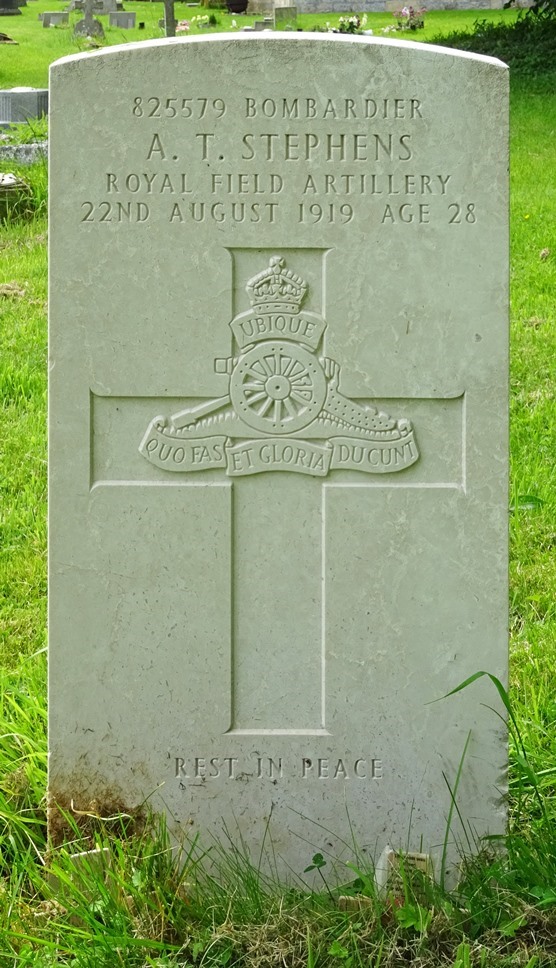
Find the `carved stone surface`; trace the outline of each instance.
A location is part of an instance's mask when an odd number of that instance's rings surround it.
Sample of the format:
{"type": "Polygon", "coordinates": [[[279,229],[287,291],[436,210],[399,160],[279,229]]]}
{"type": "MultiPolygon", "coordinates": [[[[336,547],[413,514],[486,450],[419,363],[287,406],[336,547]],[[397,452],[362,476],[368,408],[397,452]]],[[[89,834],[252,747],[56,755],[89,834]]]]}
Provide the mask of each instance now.
{"type": "Polygon", "coordinates": [[[258,855],[265,840],[283,878],[302,872],[318,849],[345,882],[356,844],[369,860],[400,849],[429,854],[438,873],[450,813],[448,867],[457,863],[455,844],[504,830],[507,742],[495,693],[486,680],[435,704],[478,669],[506,678],[507,374],[507,70],[496,60],[407,43],[289,33],[162,41],[66,58],[51,73],[50,612],[50,824],[55,840],[64,824],[56,806],[79,811],[132,810],[145,802],[167,811],[174,834],[218,835],[224,824],[258,855]],[[449,800],[463,757],[455,812],[449,800]]]}

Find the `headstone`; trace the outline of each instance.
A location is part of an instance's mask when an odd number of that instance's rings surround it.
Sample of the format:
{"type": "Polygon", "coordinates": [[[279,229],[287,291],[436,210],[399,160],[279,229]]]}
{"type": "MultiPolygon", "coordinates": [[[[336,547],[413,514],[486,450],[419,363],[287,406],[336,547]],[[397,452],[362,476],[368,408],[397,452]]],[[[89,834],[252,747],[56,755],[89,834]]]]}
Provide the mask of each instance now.
{"type": "MultiPolygon", "coordinates": [[[[123,10],[122,3],[117,0],[94,0],[92,7],[91,14],[104,15],[123,10]]],[[[87,0],[71,0],[71,1],[67,8],[68,11],[75,10],[85,10],[87,0]]]]}
{"type": "Polygon", "coordinates": [[[135,28],[136,22],[136,13],[132,12],[125,12],[111,12],[109,18],[109,23],[111,27],[116,27],[122,29],[131,29],[135,28]]]}
{"type": "Polygon", "coordinates": [[[249,0],[247,12],[249,14],[267,15],[271,17],[273,16],[274,4],[274,0],[249,0]]]}
{"type": "Polygon", "coordinates": [[[506,739],[497,692],[487,679],[435,703],[480,669],[507,681],[507,69],[497,60],[413,43],[275,33],[155,42],[62,59],[51,71],[50,618],[50,830],[55,840],[63,835],[63,811],[166,810],[173,834],[209,837],[226,829],[258,856],[264,843],[284,879],[302,872],[319,850],[345,882],[357,849],[371,861],[408,848],[439,873],[444,849],[452,869],[459,846],[505,829],[506,739]]]}
{"type": "Polygon", "coordinates": [[[31,119],[44,116],[48,113],[48,89],[38,89],[27,87],[18,87],[0,91],[0,123],[24,123],[31,119]]]}
{"type": "Polygon", "coordinates": [[[297,30],[297,7],[293,5],[275,4],[274,13],[274,25],[276,30],[297,30]]]}
{"type": "Polygon", "coordinates": [[[95,7],[95,0],[84,0],[83,6],[84,18],[78,21],[74,27],[74,34],[77,36],[93,37],[104,38],[104,30],[101,22],[93,17],[93,11],[95,7]]]}
{"type": "Polygon", "coordinates": [[[63,24],[67,24],[69,20],[69,16],[68,12],[57,11],[53,12],[44,12],[42,16],[43,27],[57,26],[63,24]]]}
{"type": "Polygon", "coordinates": [[[0,0],[0,16],[21,15],[20,4],[19,0],[0,0]]]}

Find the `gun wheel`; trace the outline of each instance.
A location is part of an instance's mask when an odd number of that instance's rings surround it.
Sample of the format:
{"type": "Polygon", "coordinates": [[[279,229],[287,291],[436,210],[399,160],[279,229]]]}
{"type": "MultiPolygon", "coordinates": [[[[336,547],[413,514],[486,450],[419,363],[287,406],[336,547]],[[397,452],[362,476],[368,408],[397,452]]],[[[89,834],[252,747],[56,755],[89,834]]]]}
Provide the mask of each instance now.
{"type": "Polygon", "coordinates": [[[237,363],[230,380],[230,396],[237,414],[251,427],[269,434],[284,434],[293,433],[307,426],[320,413],[326,396],[327,386],[325,375],[318,361],[308,351],[298,346],[277,341],[263,343],[247,352],[237,363]]]}

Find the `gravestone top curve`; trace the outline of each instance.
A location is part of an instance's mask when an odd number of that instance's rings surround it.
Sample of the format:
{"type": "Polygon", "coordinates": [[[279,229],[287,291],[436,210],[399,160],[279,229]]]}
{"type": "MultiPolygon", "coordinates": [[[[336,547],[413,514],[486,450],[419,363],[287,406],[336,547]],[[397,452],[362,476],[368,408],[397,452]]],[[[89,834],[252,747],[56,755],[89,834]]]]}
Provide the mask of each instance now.
{"type": "Polygon", "coordinates": [[[439,55],[460,60],[470,60],[480,64],[488,64],[509,72],[509,66],[499,59],[491,56],[414,41],[402,41],[388,38],[354,35],[303,33],[292,33],[288,31],[274,31],[263,38],[243,33],[234,34],[224,33],[215,33],[205,36],[181,38],[166,38],[115,45],[99,50],[67,55],[51,63],[51,69],[57,71],[61,65],[93,58],[112,58],[142,50],[147,57],[149,52],[160,47],[174,46],[221,45],[244,43],[273,43],[285,41],[305,45],[342,44],[361,45],[365,47],[397,48],[403,50],[439,55]]]}

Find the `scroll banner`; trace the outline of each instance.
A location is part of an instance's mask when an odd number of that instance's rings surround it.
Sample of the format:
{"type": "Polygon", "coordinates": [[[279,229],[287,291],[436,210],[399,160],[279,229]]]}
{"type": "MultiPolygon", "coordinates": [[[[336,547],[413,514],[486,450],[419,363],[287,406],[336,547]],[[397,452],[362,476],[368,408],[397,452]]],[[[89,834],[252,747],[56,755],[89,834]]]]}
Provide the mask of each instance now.
{"type": "Polygon", "coordinates": [[[322,316],[309,311],[288,311],[277,304],[272,312],[266,311],[261,307],[249,310],[234,318],[230,325],[238,345],[242,349],[249,345],[272,339],[288,339],[308,346],[315,351],[327,325],[322,316]]]}
{"type": "Polygon", "coordinates": [[[320,445],[304,440],[276,438],[269,438],[262,440],[250,440],[228,447],[226,452],[228,459],[227,472],[230,477],[244,476],[271,471],[286,471],[324,478],[329,472],[333,449],[330,444],[320,445]]]}
{"type": "Polygon", "coordinates": [[[399,440],[393,441],[383,440],[373,441],[350,437],[336,437],[332,439],[333,449],[331,469],[335,470],[348,469],[372,474],[383,473],[391,473],[405,469],[417,461],[419,454],[412,430],[399,440]]]}
{"type": "Polygon", "coordinates": [[[369,474],[394,473],[410,466],[420,457],[412,432],[397,440],[366,440],[356,437],[335,437],[323,444],[301,439],[277,437],[242,441],[234,444],[225,436],[214,436],[202,438],[191,438],[172,436],[165,432],[164,418],[157,418],[151,424],[138,449],[152,464],[167,471],[186,473],[216,469],[225,469],[229,477],[241,477],[260,473],[285,471],[317,477],[326,477],[330,470],[352,470],[369,474]]]}
{"type": "Polygon", "coordinates": [[[206,471],[213,469],[226,467],[225,445],[227,440],[227,436],[214,436],[203,438],[196,438],[173,437],[164,432],[165,418],[156,418],[152,422],[139,447],[139,452],[153,464],[167,471],[184,472],[206,471]]]}

